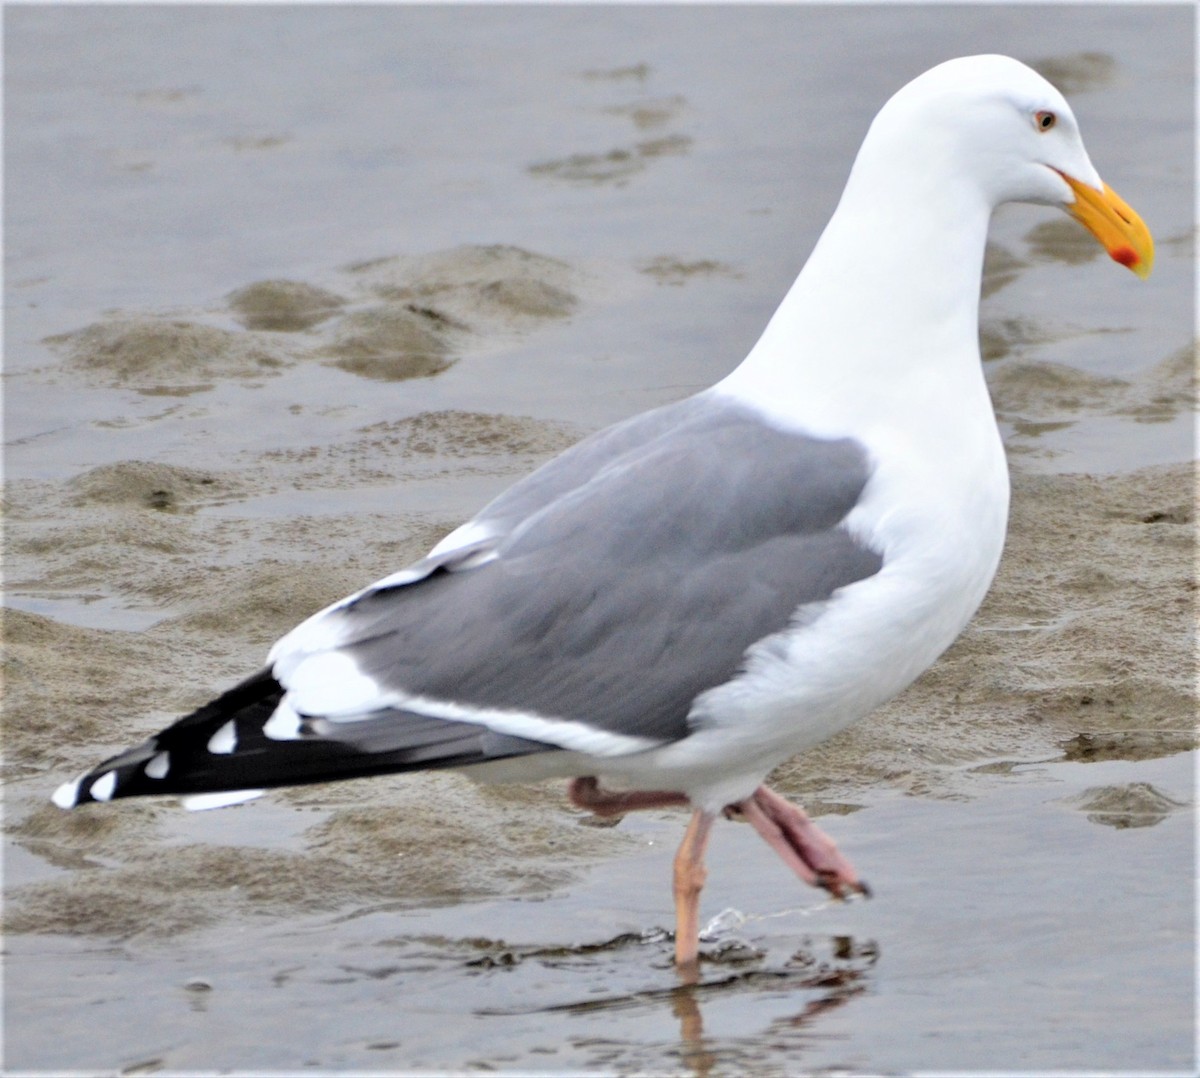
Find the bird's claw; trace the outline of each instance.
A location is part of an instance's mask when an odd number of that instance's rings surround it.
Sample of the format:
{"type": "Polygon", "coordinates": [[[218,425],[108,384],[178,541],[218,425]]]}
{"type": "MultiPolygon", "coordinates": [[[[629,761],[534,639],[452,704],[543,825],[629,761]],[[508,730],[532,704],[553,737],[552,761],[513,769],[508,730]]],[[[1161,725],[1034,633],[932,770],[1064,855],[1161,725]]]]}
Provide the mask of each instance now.
{"type": "Polygon", "coordinates": [[[817,885],[829,892],[832,896],[840,901],[844,901],[850,898],[852,894],[859,894],[866,898],[871,897],[871,889],[865,881],[855,879],[851,880],[846,879],[834,870],[826,869],[817,872],[815,881],[817,885]]]}

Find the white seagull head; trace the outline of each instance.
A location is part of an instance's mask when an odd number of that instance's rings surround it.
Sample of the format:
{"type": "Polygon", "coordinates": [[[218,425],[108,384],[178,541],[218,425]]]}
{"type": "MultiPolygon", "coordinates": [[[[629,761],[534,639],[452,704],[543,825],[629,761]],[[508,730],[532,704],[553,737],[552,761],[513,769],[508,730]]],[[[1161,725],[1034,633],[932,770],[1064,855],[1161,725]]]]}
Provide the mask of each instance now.
{"type": "Polygon", "coordinates": [[[1060,206],[1082,223],[1117,261],[1145,278],[1153,265],[1153,241],[1142,219],[1102,181],[1084,146],[1074,114],[1062,94],[1044,78],[1017,60],[997,54],[952,59],[927,71],[899,90],[875,117],[853,171],[877,177],[880,169],[889,169],[897,186],[906,189],[938,181],[942,189],[928,192],[927,197],[982,197],[991,209],[1010,200],[1060,206]],[[956,192],[946,186],[948,177],[961,182],[956,192]]]}

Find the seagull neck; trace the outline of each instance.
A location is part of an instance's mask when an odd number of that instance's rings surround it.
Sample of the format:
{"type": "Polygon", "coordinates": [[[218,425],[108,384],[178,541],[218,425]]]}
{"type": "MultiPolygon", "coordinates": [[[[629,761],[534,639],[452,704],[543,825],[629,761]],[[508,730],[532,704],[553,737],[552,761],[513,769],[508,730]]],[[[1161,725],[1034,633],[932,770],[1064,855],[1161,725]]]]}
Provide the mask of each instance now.
{"type": "Polygon", "coordinates": [[[978,351],[978,316],[983,257],[992,206],[966,182],[956,188],[916,169],[910,177],[873,176],[856,166],[839,205],[805,267],[745,361],[722,384],[729,392],[791,409],[800,397],[809,398],[814,409],[851,395],[862,408],[864,387],[874,386],[881,410],[906,392],[921,394],[932,379],[983,387],[978,351]]]}

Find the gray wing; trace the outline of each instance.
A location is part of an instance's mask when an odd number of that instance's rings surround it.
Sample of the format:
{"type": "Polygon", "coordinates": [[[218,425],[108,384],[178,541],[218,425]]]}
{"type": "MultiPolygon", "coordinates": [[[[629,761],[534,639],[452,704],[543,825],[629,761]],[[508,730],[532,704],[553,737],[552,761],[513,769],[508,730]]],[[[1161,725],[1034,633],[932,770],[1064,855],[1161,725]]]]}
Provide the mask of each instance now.
{"type": "Polygon", "coordinates": [[[641,416],[587,440],[496,499],[467,529],[468,539],[451,543],[410,568],[310,619],[277,645],[273,670],[264,670],[132,749],[105,762],[55,793],[59,805],[155,793],[245,790],[422,768],[464,766],[566,747],[609,754],[684,738],[694,698],[735,676],[748,648],[836,590],[879,571],[881,556],[855,541],[843,524],[870,476],[868,460],[857,443],[801,437],[774,430],[743,409],[703,396],[641,416]],[[320,689],[323,707],[304,708],[304,678],[320,689]]]}
{"type": "MultiPolygon", "coordinates": [[[[686,737],[691,704],[699,694],[734,677],[751,644],[785,627],[800,609],[880,570],[881,556],[857,542],[842,525],[870,476],[863,447],[849,440],[825,440],[777,431],[742,407],[704,395],[635,418],[585,441],[499,497],[474,520],[495,538],[469,549],[476,567],[458,570],[435,557],[413,567],[419,578],[367,591],[331,613],[330,642],[377,691],[376,707],[362,698],[346,705],[376,726],[393,701],[405,700],[403,711],[420,710],[411,699],[454,703],[455,715],[502,710],[660,742],[686,737]]],[[[544,724],[535,740],[554,741],[544,724]]]]}

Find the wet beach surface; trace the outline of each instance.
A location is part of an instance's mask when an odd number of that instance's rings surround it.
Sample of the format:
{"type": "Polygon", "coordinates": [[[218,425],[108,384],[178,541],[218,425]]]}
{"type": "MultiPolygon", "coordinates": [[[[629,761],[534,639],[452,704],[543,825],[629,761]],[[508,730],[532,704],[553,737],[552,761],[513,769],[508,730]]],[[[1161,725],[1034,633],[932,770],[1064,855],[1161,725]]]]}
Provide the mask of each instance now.
{"type": "Polygon", "coordinates": [[[461,1071],[701,1074],[1194,1069],[1194,681],[1192,12],[1184,8],[470,9],[10,9],[6,11],[5,681],[4,1062],[10,1072],[461,1071]],[[779,770],[775,784],[810,808],[875,888],[875,899],[839,905],[801,887],[747,828],[726,822],[715,835],[703,915],[714,920],[699,987],[681,989],[670,965],[670,861],[684,817],[656,812],[600,828],[567,806],[560,785],[487,789],[448,773],[294,789],[221,813],[186,813],[167,800],[57,811],[48,794],[88,764],[147,735],[253,669],[275,638],[312,611],[411,560],[505,486],[594,428],[710,384],[749,349],[828,217],[867,123],[892,90],[933,62],[973,51],[1005,51],[1037,65],[1069,94],[1097,168],[1155,230],[1156,275],[1139,283],[1053,210],[1011,206],[997,215],[985,278],[982,346],[1013,469],[1013,514],[1004,564],[984,608],[960,641],[909,691],[851,731],[779,770]]]}

